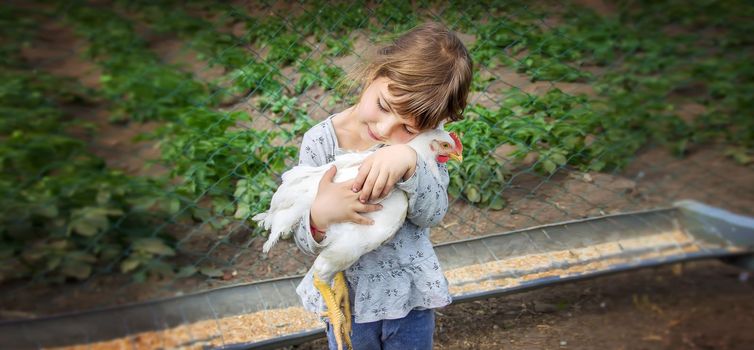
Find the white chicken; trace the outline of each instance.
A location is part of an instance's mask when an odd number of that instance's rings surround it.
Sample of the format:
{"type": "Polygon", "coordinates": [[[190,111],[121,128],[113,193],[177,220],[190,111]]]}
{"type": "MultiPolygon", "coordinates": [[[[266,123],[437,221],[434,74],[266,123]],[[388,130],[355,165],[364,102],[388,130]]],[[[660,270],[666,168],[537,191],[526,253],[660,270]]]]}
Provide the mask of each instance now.
{"type": "MultiPolygon", "coordinates": [[[[394,188],[387,196],[376,202],[384,206],[381,210],[363,214],[374,221],[374,225],[363,225],[347,222],[330,225],[324,240],[320,243],[325,247],[319,254],[312,266],[315,287],[320,292],[327,307],[326,315],[330,318],[336,337],[338,348],[343,349],[341,336],[345,336],[346,345],[351,348],[350,336],[351,320],[348,292],[343,272],[365,254],[375,249],[392,238],[402,225],[407,215],[408,201],[406,193],[394,188]],[[333,289],[329,287],[334,282],[333,289]],[[344,310],[340,310],[340,304],[344,310]]],[[[334,164],[338,169],[333,182],[343,182],[354,179],[358,173],[359,166],[372,152],[342,154],[337,156],[333,162],[317,167],[301,165],[295,167],[283,174],[282,183],[273,196],[268,212],[255,215],[252,219],[271,232],[262,250],[267,253],[281,236],[289,235],[298,225],[299,220],[309,220],[305,216],[315,199],[320,179],[334,164]]],[[[436,129],[424,132],[416,136],[408,145],[425,161],[435,177],[439,180],[440,175],[436,164],[445,162],[450,158],[462,160],[462,144],[455,134],[444,131],[441,126],[436,129]]]]}

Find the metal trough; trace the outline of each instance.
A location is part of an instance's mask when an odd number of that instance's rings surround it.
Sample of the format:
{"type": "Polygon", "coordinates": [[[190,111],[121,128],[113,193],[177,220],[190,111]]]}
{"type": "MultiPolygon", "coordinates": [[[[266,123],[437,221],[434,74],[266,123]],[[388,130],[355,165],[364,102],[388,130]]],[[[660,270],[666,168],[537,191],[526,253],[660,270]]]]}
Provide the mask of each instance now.
{"type": "MultiPolygon", "coordinates": [[[[750,263],[754,254],[754,219],[692,201],[680,201],[671,208],[629,213],[541,226],[438,245],[435,249],[446,273],[455,303],[513,293],[563,282],[596,277],[601,275],[683,261],[708,258],[721,258],[743,264],[750,263]]],[[[272,348],[304,342],[325,335],[322,323],[300,320],[300,303],[294,289],[301,277],[297,276],[217,289],[194,294],[149,302],[36,319],[0,323],[0,349],[32,349],[102,342],[103,348],[119,339],[127,344],[153,336],[157,341],[153,347],[184,347],[233,349],[272,348]],[[165,341],[178,329],[199,322],[216,324],[216,329],[208,335],[194,334],[177,342],[165,341]],[[240,332],[227,320],[240,320],[248,315],[267,322],[264,329],[241,326],[240,332]],[[296,321],[276,324],[274,315],[287,312],[296,321]],[[234,337],[233,333],[242,333],[242,338],[234,337]]]]}

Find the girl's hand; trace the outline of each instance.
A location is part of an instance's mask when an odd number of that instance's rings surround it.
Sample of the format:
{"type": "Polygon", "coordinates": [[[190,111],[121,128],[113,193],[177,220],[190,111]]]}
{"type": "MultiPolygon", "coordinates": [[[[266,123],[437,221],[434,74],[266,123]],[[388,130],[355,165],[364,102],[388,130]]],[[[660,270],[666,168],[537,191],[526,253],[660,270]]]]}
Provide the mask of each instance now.
{"type": "Polygon", "coordinates": [[[317,195],[312,205],[310,212],[310,220],[318,230],[325,231],[332,223],[349,222],[365,225],[369,225],[373,224],[373,220],[359,214],[380,210],[382,206],[378,204],[365,204],[358,201],[359,194],[352,191],[352,185],[353,181],[348,181],[341,183],[332,183],[337,170],[336,166],[332,166],[324,175],[319,183],[317,195]]]}
{"type": "Polygon", "coordinates": [[[359,200],[363,203],[385,197],[399,180],[406,180],[412,176],[416,168],[417,156],[415,150],[404,144],[399,144],[380,148],[371,155],[367,157],[359,168],[359,172],[353,182],[353,192],[360,192],[359,196],[359,200]]]}

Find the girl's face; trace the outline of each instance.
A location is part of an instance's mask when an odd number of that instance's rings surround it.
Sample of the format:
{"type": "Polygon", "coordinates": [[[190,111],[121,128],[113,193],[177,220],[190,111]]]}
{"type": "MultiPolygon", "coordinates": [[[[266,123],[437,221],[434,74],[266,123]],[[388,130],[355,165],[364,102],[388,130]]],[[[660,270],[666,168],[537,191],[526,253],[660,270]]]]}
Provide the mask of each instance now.
{"type": "Polygon", "coordinates": [[[393,111],[391,103],[392,99],[387,87],[390,80],[383,77],[376,79],[367,87],[355,109],[355,116],[359,123],[359,135],[365,143],[374,144],[403,144],[409,142],[420,132],[412,119],[404,118],[398,115],[393,111]]]}

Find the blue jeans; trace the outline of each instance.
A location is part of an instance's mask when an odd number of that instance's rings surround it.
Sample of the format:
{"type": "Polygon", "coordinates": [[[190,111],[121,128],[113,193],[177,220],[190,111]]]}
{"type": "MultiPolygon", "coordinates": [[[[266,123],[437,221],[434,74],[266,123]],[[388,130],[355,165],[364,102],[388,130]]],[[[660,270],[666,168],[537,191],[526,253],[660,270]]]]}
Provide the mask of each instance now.
{"type": "MultiPolygon", "coordinates": [[[[435,314],[433,308],[423,310],[412,310],[405,318],[390,320],[384,320],[366,323],[358,323],[352,322],[352,333],[351,338],[354,350],[427,350],[432,349],[435,320],[435,314]]],[[[332,327],[328,322],[327,327],[327,334],[330,350],[336,350],[337,346],[332,327]]]]}

